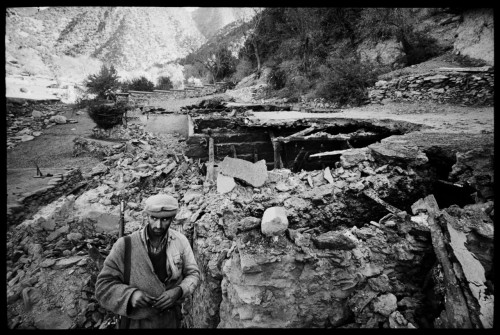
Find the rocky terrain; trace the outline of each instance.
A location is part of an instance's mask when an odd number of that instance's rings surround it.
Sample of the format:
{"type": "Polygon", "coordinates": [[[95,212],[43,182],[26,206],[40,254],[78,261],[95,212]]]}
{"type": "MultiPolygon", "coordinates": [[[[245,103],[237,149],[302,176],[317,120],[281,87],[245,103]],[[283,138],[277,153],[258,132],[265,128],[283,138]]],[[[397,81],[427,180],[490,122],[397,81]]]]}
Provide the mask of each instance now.
{"type": "MultiPolygon", "coordinates": [[[[424,328],[450,325],[443,313],[446,289],[443,283],[443,269],[438,265],[425,212],[418,212],[415,202],[434,192],[442,208],[439,220],[447,220],[470,241],[467,247],[479,260],[478,270],[483,276],[479,283],[485,292],[492,292],[493,215],[491,158],[493,153],[486,143],[492,134],[479,132],[489,125],[478,123],[479,129],[464,126],[467,134],[454,144],[448,139],[438,140],[432,130],[439,123],[430,121],[427,130],[394,137],[371,146],[342,154],[339,163],[323,170],[295,172],[285,169],[269,171],[250,168],[231,170],[231,163],[219,163],[214,179],[207,179],[203,168],[204,164],[184,156],[184,138],[168,135],[159,136],[146,132],[140,124],[133,124],[114,133],[119,142],[96,141],[87,137],[77,137],[74,142],[74,155],[94,157],[101,162],[81,175],[87,186],[47,204],[7,233],[8,320],[10,328],[113,328],[114,317],[100,307],[93,296],[96,275],[117,236],[120,198],[126,202],[124,214],[127,234],[141,227],[143,201],[150,193],[167,192],[175,194],[181,206],[173,228],[182,231],[190,240],[202,272],[202,284],[183,307],[184,327],[355,327],[424,328]],[[475,189],[475,199],[463,194],[466,205],[452,206],[438,191],[436,184],[438,178],[475,189]],[[442,176],[440,165],[449,159],[449,175],[442,176]],[[474,135],[485,139],[471,141],[474,135]]],[[[478,300],[476,327],[488,327],[493,296],[488,293],[478,300]]],[[[41,119],[48,118],[52,107],[35,107],[42,114],[41,119]]],[[[426,114],[403,114],[399,117],[416,117],[423,121],[426,114]]],[[[350,112],[351,116],[362,115],[362,110],[350,112]]],[[[37,122],[38,113],[30,119],[37,122]]],[[[13,121],[12,125],[27,126],[13,121]]]]}
{"type": "MultiPolygon", "coordinates": [[[[24,82],[25,97],[9,97],[6,105],[8,168],[25,168],[30,177],[15,178],[8,174],[8,189],[6,261],[7,320],[9,329],[107,329],[115,327],[115,316],[101,307],[94,296],[96,276],[118,235],[119,221],[123,213],[126,235],[142,227],[144,200],[151,194],[172,193],[181,205],[171,228],[184,232],[192,246],[203,279],[193,295],[182,302],[183,328],[406,328],[492,328],[494,299],[494,110],[493,106],[494,74],[491,68],[469,72],[435,73],[437,69],[451,64],[430,62],[392,72],[371,88],[371,99],[365,106],[354,108],[333,106],[324,101],[301,101],[282,111],[287,100],[255,101],[265,85],[264,80],[250,77],[215,100],[180,100],[163,103],[169,106],[141,106],[133,111],[130,125],[117,127],[108,138],[99,137],[85,110],[74,109],[56,99],[27,98],[35,90],[24,82]],[[335,162],[312,170],[284,168],[275,160],[273,169],[256,152],[250,161],[237,158],[235,152],[219,160],[211,160],[210,141],[197,148],[207,153],[208,160],[188,157],[187,138],[174,133],[149,133],[139,117],[153,107],[204,119],[215,127],[195,130],[214,139],[218,120],[232,119],[234,129],[260,123],[262,137],[270,138],[269,130],[302,131],[292,128],[309,118],[330,126],[306,139],[322,145],[321,139],[340,138],[347,148],[318,154],[335,156],[335,162]],[[341,136],[354,132],[366,133],[362,127],[400,129],[373,143],[353,146],[341,136]],[[42,167],[44,179],[31,164],[38,159],[55,171],[42,167]],[[234,109],[213,107],[231,98],[234,109]],[[27,189],[24,193],[11,192],[15,189],[27,189]]],[[[463,16],[470,29],[459,32],[462,37],[478,22],[486,23],[478,31],[484,37],[492,26],[483,17],[472,20],[473,12],[463,16]]],[[[103,10],[88,15],[132,15],[134,11],[103,10]]],[[[49,15],[43,11],[24,20],[11,13],[10,19],[39,25],[35,15],[49,15]]],[[[51,22],[71,35],[70,25],[62,19],[51,22]]],[[[441,18],[443,26],[460,24],[452,15],[441,18]]],[[[480,37],[461,45],[483,45],[483,51],[489,48],[480,37]]],[[[65,8],[72,16],[78,13],[77,8],[65,8]]],[[[107,35],[105,25],[96,30],[107,35]]]]}

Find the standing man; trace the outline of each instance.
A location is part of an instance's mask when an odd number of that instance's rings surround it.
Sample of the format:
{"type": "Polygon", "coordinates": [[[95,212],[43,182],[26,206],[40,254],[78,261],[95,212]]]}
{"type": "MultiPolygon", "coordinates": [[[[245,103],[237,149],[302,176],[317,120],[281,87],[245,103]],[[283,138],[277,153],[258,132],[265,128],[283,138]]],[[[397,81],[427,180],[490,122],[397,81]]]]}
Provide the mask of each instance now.
{"type": "Polygon", "coordinates": [[[145,201],[144,218],[144,227],[130,235],[131,243],[130,257],[131,261],[129,285],[124,284],[125,250],[125,243],[124,238],[118,239],[106,259],[102,269],[97,278],[95,294],[98,301],[104,308],[130,319],[129,328],[179,328],[181,319],[180,306],[181,300],[192,293],[199,284],[200,273],[190,245],[186,237],[181,233],[169,228],[178,209],[178,201],[170,195],[159,194],[150,197],[145,201]]]}

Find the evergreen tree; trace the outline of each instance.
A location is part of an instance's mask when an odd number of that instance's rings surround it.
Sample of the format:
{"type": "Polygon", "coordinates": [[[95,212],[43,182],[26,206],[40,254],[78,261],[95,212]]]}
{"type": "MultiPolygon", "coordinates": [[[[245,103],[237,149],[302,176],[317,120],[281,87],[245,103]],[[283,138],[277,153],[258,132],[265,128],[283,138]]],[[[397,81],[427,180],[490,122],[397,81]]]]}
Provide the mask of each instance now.
{"type": "Polygon", "coordinates": [[[102,65],[99,73],[90,75],[86,78],[84,82],[84,86],[88,89],[89,93],[96,94],[98,98],[105,99],[108,93],[116,90],[120,85],[118,79],[119,77],[116,70],[112,64],[109,68],[105,65],[102,65]]]}

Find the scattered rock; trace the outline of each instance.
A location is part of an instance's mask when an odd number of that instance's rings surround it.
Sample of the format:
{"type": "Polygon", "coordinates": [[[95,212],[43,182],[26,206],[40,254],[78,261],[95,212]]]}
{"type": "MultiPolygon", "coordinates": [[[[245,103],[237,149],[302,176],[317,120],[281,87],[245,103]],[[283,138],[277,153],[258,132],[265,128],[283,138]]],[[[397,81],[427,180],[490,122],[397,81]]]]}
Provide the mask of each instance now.
{"type": "Polygon", "coordinates": [[[397,299],[395,295],[391,293],[387,293],[376,298],[373,302],[373,307],[374,311],[379,313],[387,317],[393,312],[397,309],[397,299]]]}
{"type": "Polygon", "coordinates": [[[39,118],[43,117],[43,113],[39,111],[33,110],[32,115],[33,118],[39,118]]]}
{"type": "Polygon", "coordinates": [[[59,309],[53,309],[35,318],[34,322],[37,329],[69,329],[72,327],[73,323],[70,317],[63,312],[59,309]]]}
{"type": "Polygon", "coordinates": [[[50,117],[49,121],[52,122],[59,124],[66,124],[67,122],[67,118],[65,116],[59,115],[54,115],[50,117]]]}
{"type": "Polygon", "coordinates": [[[23,135],[21,138],[21,142],[23,142],[30,141],[34,139],[34,136],[28,135],[23,135]]]}
{"type": "Polygon", "coordinates": [[[286,215],[286,211],[284,207],[272,207],[267,209],[266,209],[263,215],[261,225],[261,230],[264,235],[269,236],[276,236],[280,235],[284,233],[288,227],[288,220],[286,215]]]}

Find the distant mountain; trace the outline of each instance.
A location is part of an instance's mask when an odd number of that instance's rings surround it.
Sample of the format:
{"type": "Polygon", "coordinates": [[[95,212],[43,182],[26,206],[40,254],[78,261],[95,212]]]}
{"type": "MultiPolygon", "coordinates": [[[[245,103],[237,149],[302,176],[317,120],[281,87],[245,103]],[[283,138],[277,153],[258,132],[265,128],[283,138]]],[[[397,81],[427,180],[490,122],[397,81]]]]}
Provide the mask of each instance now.
{"type": "Polygon", "coordinates": [[[191,13],[193,20],[194,20],[199,31],[208,39],[216,34],[222,28],[229,24],[240,20],[245,22],[251,19],[255,14],[253,8],[247,7],[238,7],[234,8],[222,7],[201,7],[191,13]]]}
{"type": "Polygon", "coordinates": [[[206,39],[199,31],[189,12],[182,8],[170,7],[50,7],[41,11],[19,8],[8,8],[6,15],[6,58],[12,60],[19,66],[23,65],[17,58],[32,58],[46,63],[52,55],[61,56],[65,55],[74,57],[83,56],[95,57],[103,62],[125,70],[145,69],[155,64],[164,64],[185,56],[190,52],[200,46],[206,39]],[[24,55],[30,55],[30,57],[19,56],[21,49],[24,55]]]}

